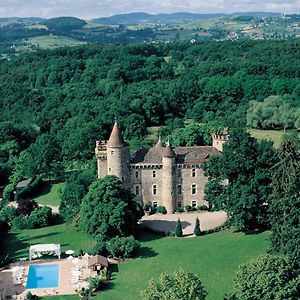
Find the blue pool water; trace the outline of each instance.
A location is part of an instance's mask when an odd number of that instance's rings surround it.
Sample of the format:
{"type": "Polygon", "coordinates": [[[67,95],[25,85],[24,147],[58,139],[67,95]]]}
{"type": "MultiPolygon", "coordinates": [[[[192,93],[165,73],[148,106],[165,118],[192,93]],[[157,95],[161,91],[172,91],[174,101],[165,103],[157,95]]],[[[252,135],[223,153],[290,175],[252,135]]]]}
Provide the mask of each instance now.
{"type": "Polygon", "coordinates": [[[26,288],[30,289],[31,288],[51,288],[58,287],[59,275],[59,265],[55,264],[50,264],[52,265],[30,265],[28,273],[27,283],[26,284],[26,288]]]}

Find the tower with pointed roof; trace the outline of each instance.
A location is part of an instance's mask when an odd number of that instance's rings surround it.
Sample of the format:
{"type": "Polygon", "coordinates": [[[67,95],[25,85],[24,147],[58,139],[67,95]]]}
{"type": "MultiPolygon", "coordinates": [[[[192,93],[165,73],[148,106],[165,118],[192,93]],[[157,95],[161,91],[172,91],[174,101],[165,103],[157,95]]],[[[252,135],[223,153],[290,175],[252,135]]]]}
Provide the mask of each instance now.
{"type": "Polygon", "coordinates": [[[116,119],[115,123],[108,141],[97,141],[95,150],[97,161],[98,177],[99,179],[103,178],[107,175],[114,175],[121,179],[124,183],[127,188],[128,182],[129,177],[128,174],[129,150],[128,144],[124,140],[121,133],[121,130],[116,119]]]}
{"type": "Polygon", "coordinates": [[[127,142],[123,139],[120,128],[116,120],[107,144],[107,175],[114,175],[121,179],[124,182],[125,186],[128,186],[128,174],[129,152],[129,146],[127,142]]]}

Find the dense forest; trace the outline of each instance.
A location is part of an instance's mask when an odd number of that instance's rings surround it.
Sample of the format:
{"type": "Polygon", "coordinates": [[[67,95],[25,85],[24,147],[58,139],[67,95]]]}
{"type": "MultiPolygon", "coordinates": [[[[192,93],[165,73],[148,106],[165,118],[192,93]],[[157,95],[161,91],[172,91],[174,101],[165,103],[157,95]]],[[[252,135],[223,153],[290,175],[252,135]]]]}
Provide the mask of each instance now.
{"type": "MultiPolygon", "coordinates": [[[[246,115],[250,101],[262,102],[273,94],[288,103],[288,107],[294,109],[292,118],[297,119],[296,109],[300,107],[300,41],[296,40],[277,41],[209,42],[192,44],[182,43],[150,45],[95,45],[39,51],[35,53],[21,55],[11,61],[1,61],[0,66],[0,186],[9,183],[9,177],[17,172],[16,178],[42,174],[50,175],[73,162],[85,162],[93,157],[93,150],[96,139],[107,139],[115,116],[118,117],[127,140],[142,141],[147,133],[147,127],[171,124],[172,130],[183,125],[182,120],[190,120],[200,123],[231,127],[235,125],[242,126],[246,125],[246,115]]],[[[281,128],[296,127],[294,120],[281,128]]],[[[261,123],[257,122],[255,127],[259,127],[261,123]]]]}

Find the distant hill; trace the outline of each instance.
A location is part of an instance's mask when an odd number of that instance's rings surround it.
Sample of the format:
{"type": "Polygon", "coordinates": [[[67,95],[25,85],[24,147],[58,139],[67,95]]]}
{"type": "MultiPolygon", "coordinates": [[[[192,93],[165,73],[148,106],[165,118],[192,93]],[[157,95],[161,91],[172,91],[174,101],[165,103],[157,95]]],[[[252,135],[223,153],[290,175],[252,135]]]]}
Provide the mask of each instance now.
{"type": "Polygon", "coordinates": [[[0,23],[6,23],[10,24],[19,23],[28,23],[37,24],[45,21],[46,20],[45,18],[33,17],[20,18],[18,17],[9,17],[5,18],[0,18],[0,23]]]}
{"type": "Polygon", "coordinates": [[[47,26],[49,30],[62,31],[69,31],[73,30],[80,29],[86,24],[86,21],[75,17],[59,17],[55,18],[52,18],[47,20],[42,23],[47,26]]]}
{"type": "Polygon", "coordinates": [[[240,16],[244,15],[256,17],[260,17],[264,16],[267,17],[280,15],[280,13],[266,12],[255,12],[243,13],[225,14],[221,13],[203,14],[194,13],[180,12],[168,14],[152,14],[141,12],[134,13],[122,14],[114,15],[109,17],[97,18],[92,21],[96,23],[109,25],[118,24],[128,25],[147,24],[155,24],[180,23],[184,23],[199,20],[209,19],[226,16],[240,16]]]}

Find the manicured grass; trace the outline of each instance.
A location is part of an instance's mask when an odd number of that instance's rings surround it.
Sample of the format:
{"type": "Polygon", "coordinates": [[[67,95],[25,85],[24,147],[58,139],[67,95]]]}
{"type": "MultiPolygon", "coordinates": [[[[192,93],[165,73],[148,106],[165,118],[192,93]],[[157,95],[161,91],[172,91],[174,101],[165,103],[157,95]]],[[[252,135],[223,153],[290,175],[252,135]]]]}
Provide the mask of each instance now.
{"type": "Polygon", "coordinates": [[[286,132],[278,130],[263,130],[253,129],[249,129],[250,134],[254,137],[259,140],[263,139],[272,140],[274,143],[274,147],[278,149],[283,139],[284,135],[290,133],[294,131],[292,130],[286,131],[286,132]]]}
{"type": "MultiPolygon", "coordinates": [[[[252,258],[256,257],[260,254],[265,253],[268,248],[268,242],[269,232],[251,235],[246,235],[242,233],[236,233],[232,230],[226,230],[221,232],[208,235],[197,238],[162,238],[144,233],[141,238],[142,242],[142,249],[138,257],[127,262],[121,263],[113,269],[113,276],[112,285],[108,290],[98,294],[95,298],[106,300],[116,299],[131,300],[140,299],[140,291],[146,288],[151,278],[157,278],[162,272],[173,272],[177,267],[181,266],[198,274],[209,294],[207,300],[223,299],[224,295],[231,290],[234,275],[238,266],[252,258]]],[[[9,253],[14,259],[28,256],[28,249],[30,245],[38,243],[60,243],[63,251],[69,249],[89,251],[93,244],[92,238],[83,233],[77,231],[73,225],[62,224],[45,228],[32,230],[12,230],[5,239],[6,243],[0,245],[0,252],[9,253]]],[[[73,300],[75,296],[51,297],[51,300],[73,300]]]]}
{"type": "Polygon", "coordinates": [[[78,40],[67,37],[50,35],[45,35],[43,36],[33,37],[28,39],[28,42],[41,48],[52,48],[68,46],[74,46],[82,44],[85,44],[85,42],[79,41],[78,40]]]}
{"type": "Polygon", "coordinates": [[[61,201],[60,196],[60,190],[63,190],[64,186],[65,188],[65,183],[59,183],[55,184],[47,184],[47,185],[42,194],[33,199],[39,204],[46,205],[59,206],[61,201]]]}
{"type": "Polygon", "coordinates": [[[60,225],[51,226],[43,228],[37,229],[13,230],[10,231],[6,237],[2,237],[5,243],[0,242],[0,253],[5,254],[3,255],[9,254],[11,258],[16,259],[22,257],[28,257],[29,246],[34,244],[47,243],[56,243],[61,244],[61,250],[64,251],[71,249],[75,250],[78,253],[80,249],[85,251],[89,251],[93,245],[93,241],[88,235],[81,232],[76,229],[73,225],[69,224],[58,224],[60,225]]]}
{"type": "Polygon", "coordinates": [[[203,283],[209,294],[206,300],[214,300],[223,299],[225,294],[231,290],[234,275],[238,266],[252,258],[256,257],[260,254],[265,253],[268,248],[268,241],[269,233],[267,232],[255,235],[247,235],[240,233],[234,233],[231,229],[221,232],[197,238],[187,238],[183,239],[173,238],[163,238],[159,239],[149,235],[145,235],[145,240],[142,244],[143,253],[137,258],[125,263],[119,264],[117,273],[114,273],[113,287],[97,296],[96,298],[105,300],[116,299],[131,300],[140,299],[140,291],[146,288],[150,278],[157,278],[162,272],[172,272],[180,266],[199,274],[203,283]]]}

